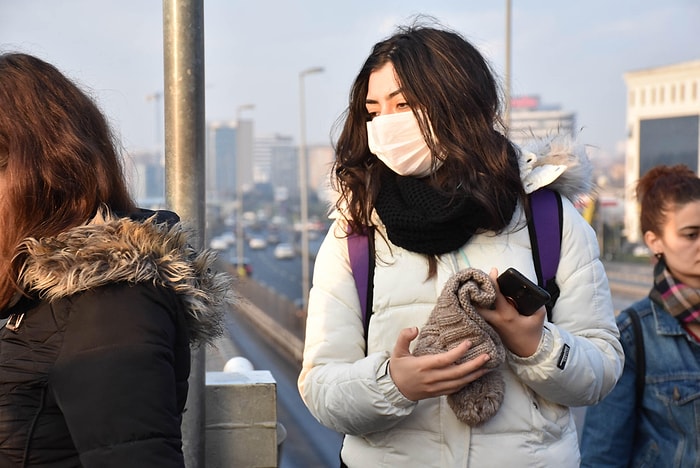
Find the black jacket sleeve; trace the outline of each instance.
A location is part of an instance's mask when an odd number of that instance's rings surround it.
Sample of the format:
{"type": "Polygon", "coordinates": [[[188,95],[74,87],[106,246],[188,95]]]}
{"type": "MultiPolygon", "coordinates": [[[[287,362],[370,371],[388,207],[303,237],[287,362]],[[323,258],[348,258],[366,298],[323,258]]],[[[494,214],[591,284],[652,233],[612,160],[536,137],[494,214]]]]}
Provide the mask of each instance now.
{"type": "Polygon", "coordinates": [[[62,412],[84,467],[184,467],[180,425],[189,368],[189,349],[183,327],[183,306],[172,292],[150,285],[117,284],[100,288],[76,296],[71,299],[63,346],[50,381],[50,388],[62,412]]]}

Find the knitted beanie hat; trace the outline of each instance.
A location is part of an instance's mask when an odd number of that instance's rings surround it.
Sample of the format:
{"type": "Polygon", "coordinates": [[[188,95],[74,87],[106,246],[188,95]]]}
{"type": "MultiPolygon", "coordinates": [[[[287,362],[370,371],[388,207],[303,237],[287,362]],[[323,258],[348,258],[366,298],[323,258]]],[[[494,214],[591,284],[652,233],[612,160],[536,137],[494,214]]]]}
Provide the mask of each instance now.
{"type": "MultiPolygon", "coordinates": [[[[442,353],[451,349],[468,339],[473,344],[462,359],[456,361],[457,365],[484,353],[489,354],[490,360],[483,367],[496,368],[505,361],[505,350],[500,338],[493,328],[480,316],[475,307],[491,307],[495,301],[496,295],[492,281],[486,273],[478,269],[468,268],[458,272],[447,281],[427,322],[420,332],[413,354],[417,356],[442,353]]],[[[457,392],[447,396],[448,403],[459,419],[469,425],[474,426],[484,422],[495,414],[503,401],[505,385],[501,374],[494,370],[467,385],[457,392]]]]}

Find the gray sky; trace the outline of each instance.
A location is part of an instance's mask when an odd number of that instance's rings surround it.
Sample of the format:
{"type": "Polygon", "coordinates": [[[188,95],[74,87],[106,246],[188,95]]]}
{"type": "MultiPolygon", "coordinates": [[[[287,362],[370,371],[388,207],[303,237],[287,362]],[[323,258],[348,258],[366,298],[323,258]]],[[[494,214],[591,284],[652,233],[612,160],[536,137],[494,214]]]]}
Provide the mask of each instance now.
{"type": "MultiPolygon", "coordinates": [[[[207,121],[234,119],[238,105],[255,104],[241,116],[254,120],[256,134],[276,132],[299,139],[299,72],[310,67],[325,67],[324,73],[306,76],[307,143],[329,143],[333,125],[346,106],[349,87],[374,43],[392,33],[393,27],[417,13],[430,14],[467,37],[488,57],[499,76],[505,72],[505,0],[420,0],[287,1],[282,0],[204,0],[206,109],[207,121]]],[[[700,2],[696,0],[589,0],[578,2],[555,0],[512,0],[512,95],[537,94],[545,104],[560,104],[564,110],[576,112],[582,141],[600,148],[600,156],[614,153],[625,136],[625,89],[623,72],[700,59],[700,2]]],[[[93,93],[128,150],[157,148],[156,108],[145,96],[163,90],[162,2],[153,0],[0,0],[0,50],[32,53],[52,63],[93,93]]]]}

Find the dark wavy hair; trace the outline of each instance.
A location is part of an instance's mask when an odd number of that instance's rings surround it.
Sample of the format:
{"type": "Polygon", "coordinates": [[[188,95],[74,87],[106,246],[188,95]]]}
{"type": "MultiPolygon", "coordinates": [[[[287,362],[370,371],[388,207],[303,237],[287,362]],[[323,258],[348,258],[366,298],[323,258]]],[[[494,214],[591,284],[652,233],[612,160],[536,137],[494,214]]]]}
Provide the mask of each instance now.
{"type": "Polygon", "coordinates": [[[128,192],[116,144],[106,119],[90,97],[52,65],[36,57],[20,53],[0,54],[0,173],[4,180],[0,195],[3,219],[0,231],[0,307],[5,306],[16,290],[16,280],[23,258],[17,251],[18,244],[26,237],[40,238],[56,235],[70,228],[83,224],[94,216],[100,206],[104,205],[116,212],[128,212],[134,209],[134,203],[128,192]]]}
{"type": "Polygon", "coordinates": [[[366,123],[370,118],[365,105],[370,74],[388,63],[392,63],[405,98],[418,120],[424,136],[431,150],[434,165],[437,157],[444,161],[442,166],[430,176],[429,182],[448,195],[457,197],[466,196],[473,198],[487,214],[484,229],[499,232],[509,224],[511,213],[502,213],[503,200],[524,199],[524,192],[520,178],[516,149],[502,133],[503,124],[499,116],[501,102],[497,83],[489,64],[476,48],[457,32],[420,24],[420,18],[414,24],[399,28],[395,34],[375,45],[352,85],[341,131],[335,146],[336,158],[332,175],[332,184],[340,194],[335,206],[347,217],[352,230],[361,230],[372,225],[371,216],[380,187],[381,173],[389,170],[368,148],[366,123]],[[429,130],[428,120],[433,127],[434,139],[429,130]]]}
{"type": "Polygon", "coordinates": [[[638,180],[636,187],[636,196],[641,205],[640,216],[640,228],[643,235],[648,230],[660,236],[663,232],[663,227],[666,222],[668,213],[689,203],[700,200],[700,178],[687,166],[680,164],[672,166],[660,165],[652,168],[638,180]]]}

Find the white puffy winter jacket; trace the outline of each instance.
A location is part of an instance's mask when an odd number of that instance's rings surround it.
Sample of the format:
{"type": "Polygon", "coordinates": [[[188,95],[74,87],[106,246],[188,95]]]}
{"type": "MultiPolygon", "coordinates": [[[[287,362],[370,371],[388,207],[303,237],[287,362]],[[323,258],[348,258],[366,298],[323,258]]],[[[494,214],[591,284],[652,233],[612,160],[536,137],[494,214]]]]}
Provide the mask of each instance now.
{"type": "Polygon", "coordinates": [[[614,386],[622,370],[623,359],[607,278],[601,261],[594,232],[567,198],[563,197],[563,232],[561,254],[556,280],[561,293],[553,312],[552,323],[547,322],[537,353],[525,359],[510,353],[500,369],[505,381],[505,398],[499,410],[490,420],[475,428],[458,421],[444,396],[413,402],[402,396],[387,371],[387,363],[401,328],[424,326],[447,279],[459,270],[470,266],[488,272],[495,266],[500,272],[512,266],[536,282],[529,237],[523,212],[519,206],[509,227],[501,234],[485,233],[474,237],[459,250],[439,257],[437,275],[428,280],[426,257],[390,244],[380,222],[375,237],[377,260],[375,265],[373,307],[366,352],[359,300],[349,263],[344,222],[336,220],[318,252],[309,302],[303,368],[298,381],[300,393],[309,410],[324,425],[346,435],[341,458],[350,467],[497,467],[505,466],[578,467],[579,455],[576,428],[569,407],[591,405],[602,399],[614,386]]]}

